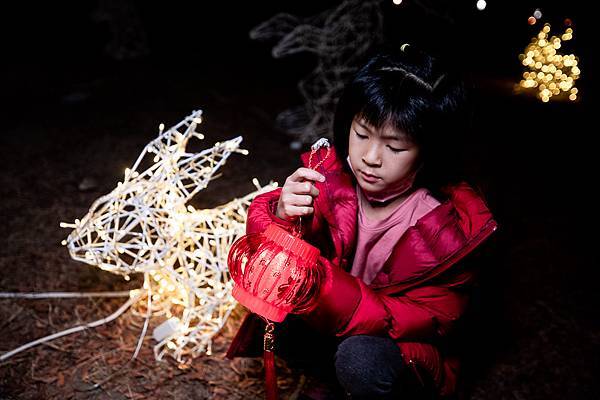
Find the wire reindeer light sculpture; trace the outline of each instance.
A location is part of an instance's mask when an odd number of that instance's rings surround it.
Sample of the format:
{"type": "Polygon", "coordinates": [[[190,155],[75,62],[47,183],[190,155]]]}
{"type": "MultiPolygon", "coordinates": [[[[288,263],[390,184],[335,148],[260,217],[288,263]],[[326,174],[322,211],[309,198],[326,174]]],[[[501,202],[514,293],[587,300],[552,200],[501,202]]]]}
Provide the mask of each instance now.
{"type": "Polygon", "coordinates": [[[187,152],[189,140],[204,139],[197,129],[202,120],[202,111],[198,110],[165,132],[162,123],[158,138],[147,144],[132,167],[126,169],[124,179],[112,192],[97,199],[85,216],[73,224],[61,223],[62,227],[75,228],[64,242],[72,258],[124,276],[128,280],[131,273],[144,273],[144,287],[131,291],[131,297],[145,295],[147,300],[146,305],[136,303],[135,311],[146,316],[143,337],[150,315],[163,316],[168,319],[154,330],[154,337],[158,342],[154,350],[157,360],[169,352],[178,362],[183,363],[203,353],[211,354],[211,338],[220,330],[236,303],[231,295],[232,283],[226,263],[229,246],[245,232],[246,211],[254,196],[277,187],[275,182],[262,188],[254,178],[256,191],[216,208],[197,210],[187,204],[192,197],[206,187],[233,152],[247,154],[246,150],[240,149],[241,137],[219,143],[198,153],[187,152]]]}
{"type": "Polygon", "coordinates": [[[285,13],[280,13],[250,30],[250,38],[260,40],[277,39],[277,43],[272,50],[273,58],[280,58],[297,53],[306,52],[314,54],[317,58],[317,66],[310,74],[298,83],[298,88],[305,101],[304,105],[281,112],[277,117],[276,125],[297,139],[291,146],[300,148],[302,144],[312,143],[321,137],[331,137],[331,125],[337,100],[346,81],[356,69],[362,58],[372,46],[383,42],[383,14],[381,8],[382,0],[346,0],[337,6],[312,17],[301,18],[285,13]]]}

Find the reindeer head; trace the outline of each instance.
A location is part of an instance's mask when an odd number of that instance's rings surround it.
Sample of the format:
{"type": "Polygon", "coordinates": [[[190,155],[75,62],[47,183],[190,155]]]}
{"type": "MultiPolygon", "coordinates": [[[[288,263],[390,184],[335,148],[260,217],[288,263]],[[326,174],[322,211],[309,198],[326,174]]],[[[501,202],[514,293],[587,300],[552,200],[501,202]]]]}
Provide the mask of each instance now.
{"type": "Polygon", "coordinates": [[[178,361],[205,352],[210,353],[211,338],[220,329],[235,305],[231,292],[232,285],[226,266],[227,253],[232,243],[245,232],[246,211],[255,195],[274,189],[276,183],[261,188],[254,180],[257,191],[213,209],[197,210],[186,203],[207,185],[232,152],[248,153],[238,148],[242,137],[234,138],[197,153],[187,152],[189,139],[204,137],[195,131],[202,112],[198,111],[165,132],[146,146],[131,169],[126,169],[124,180],[111,192],[95,201],[86,215],[72,224],[60,224],[74,229],[64,242],[73,258],[128,277],[129,273],[144,272],[144,288],[147,292],[151,313],[177,317],[178,329],[158,341],[154,353],[159,360],[169,350],[178,361]]]}
{"type": "Polygon", "coordinates": [[[199,153],[187,153],[186,148],[190,139],[202,139],[203,135],[196,131],[197,124],[201,122],[201,111],[197,111],[165,132],[160,132],[159,137],[147,144],[131,169],[126,169],[124,179],[113,191],[95,201],[87,214],[73,225],[67,224],[61,225],[75,228],[66,241],[70,254],[74,259],[98,266],[103,269],[127,275],[132,272],[141,272],[156,269],[180,239],[187,213],[186,202],[205,187],[232,152],[246,152],[239,149],[240,137],[221,143],[199,153]],[[144,170],[138,171],[143,164],[149,165],[144,170]]]}

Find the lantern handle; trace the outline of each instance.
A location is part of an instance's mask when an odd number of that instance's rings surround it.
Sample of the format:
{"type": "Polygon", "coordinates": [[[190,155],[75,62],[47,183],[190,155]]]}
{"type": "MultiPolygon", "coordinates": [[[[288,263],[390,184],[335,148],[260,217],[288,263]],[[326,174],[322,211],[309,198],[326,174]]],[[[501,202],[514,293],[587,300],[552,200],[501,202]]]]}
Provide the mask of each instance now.
{"type": "Polygon", "coordinates": [[[317,168],[322,165],[325,160],[330,156],[331,146],[326,138],[321,138],[315,142],[311,147],[311,151],[309,157],[308,168],[316,171],[317,168]],[[312,165],[313,157],[316,153],[321,147],[326,147],[327,151],[325,157],[321,160],[313,167],[312,165]]]}
{"type": "MultiPolygon", "coordinates": [[[[322,165],[329,156],[331,151],[331,147],[328,139],[324,138],[320,138],[311,146],[311,150],[307,167],[316,171],[318,167],[322,165]],[[326,147],[327,151],[324,158],[322,159],[313,166],[313,157],[321,147],[326,147]]],[[[294,235],[297,237],[301,237],[303,233],[302,218],[301,215],[297,221],[298,221],[294,229],[294,235]]]]}
{"type": "Polygon", "coordinates": [[[301,237],[303,233],[302,224],[302,218],[303,217],[299,216],[295,225],[293,229],[293,234],[294,236],[299,238],[301,237]]]}

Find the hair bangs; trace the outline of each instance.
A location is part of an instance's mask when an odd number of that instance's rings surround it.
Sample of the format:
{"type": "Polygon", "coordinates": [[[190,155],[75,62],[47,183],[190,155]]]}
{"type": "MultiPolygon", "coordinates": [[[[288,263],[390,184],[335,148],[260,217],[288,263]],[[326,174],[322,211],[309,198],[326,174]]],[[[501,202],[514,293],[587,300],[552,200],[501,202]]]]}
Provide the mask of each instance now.
{"type": "Polygon", "coordinates": [[[422,125],[422,121],[428,110],[426,99],[423,98],[417,93],[411,96],[407,96],[407,91],[412,91],[412,88],[407,85],[401,85],[405,87],[396,87],[395,90],[384,90],[385,86],[379,85],[369,87],[359,96],[361,99],[355,104],[363,104],[363,107],[357,110],[355,115],[364,119],[364,121],[375,128],[379,129],[388,124],[397,130],[406,134],[407,138],[415,142],[419,142],[419,132],[422,125]]]}

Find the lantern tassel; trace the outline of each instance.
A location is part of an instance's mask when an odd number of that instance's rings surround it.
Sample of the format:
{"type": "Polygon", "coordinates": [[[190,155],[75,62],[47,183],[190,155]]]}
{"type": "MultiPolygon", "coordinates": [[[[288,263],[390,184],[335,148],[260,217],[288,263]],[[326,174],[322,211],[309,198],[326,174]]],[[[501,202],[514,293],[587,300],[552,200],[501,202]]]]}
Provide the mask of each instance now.
{"type": "Polygon", "coordinates": [[[275,367],[274,346],[274,323],[268,320],[265,328],[264,339],[264,354],[265,384],[266,400],[278,400],[278,393],[276,371],[275,367]]]}

